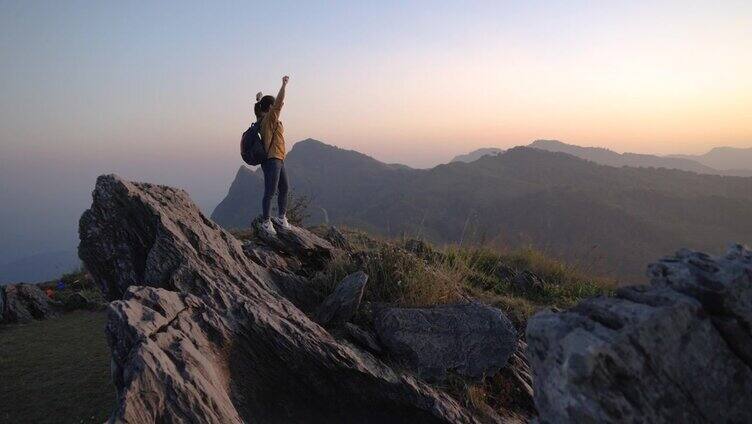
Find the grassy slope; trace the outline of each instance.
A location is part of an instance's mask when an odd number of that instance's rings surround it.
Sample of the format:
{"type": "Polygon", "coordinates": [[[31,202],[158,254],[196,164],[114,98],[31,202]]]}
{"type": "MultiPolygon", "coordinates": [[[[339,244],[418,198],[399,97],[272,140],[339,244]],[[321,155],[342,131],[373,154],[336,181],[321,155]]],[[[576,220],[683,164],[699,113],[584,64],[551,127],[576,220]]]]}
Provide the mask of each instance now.
{"type": "MultiPolygon", "coordinates": [[[[549,307],[568,307],[587,297],[610,294],[615,286],[612,280],[595,277],[563,262],[555,260],[533,249],[525,249],[503,252],[488,248],[447,246],[442,249],[414,239],[393,240],[379,239],[361,232],[345,230],[346,235],[352,247],[352,253],[337,258],[313,279],[313,287],[325,295],[331,293],[341,279],[351,272],[363,270],[370,276],[364,296],[366,302],[383,302],[406,307],[421,307],[455,302],[468,296],[504,310],[523,338],[528,318],[537,311],[549,307]],[[523,271],[530,272],[539,277],[540,283],[537,287],[526,287],[515,284],[509,272],[516,274],[523,271]]],[[[490,410],[514,422],[526,422],[534,413],[534,409],[514,380],[502,370],[494,375],[487,376],[478,384],[457,379],[442,387],[462,403],[483,415],[490,410]]],[[[359,311],[353,322],[366,328],[371,326],[370,307],[364,306],[359,311]]]]}
{"type": "Polygon", "coordinates": [[[485,247],[459,247],[455,246],[437,247],[421,241],[418,251],[411,252],[407,245],[417,241],[413,239],[383,239],[355,230],[345,230],[355,253],[352,257],[337,258],[329,264],[326,270],[314,279],[314,284],[324,295],[328,295],[345,275],[362,269],[370,276],[364,300],[389,303],[410,307],[451,303],[467,295],[505,310],[523,333],[528,318],[541,309],[549,307],[566,308],[587,297],[611,293],[616,284],[612,279],[590,275],[577,267],[552,258],[534,249],[524,248],[505,252],[485,247]],[[544,283],[535,289],[519,287],[501,272],[503,268],[535,273],[544,283]]]}
{"type": "Polygon", "coordinates": [[[0,418],[0,422],[15,423],[75,423],[104,422],[111,411],[115,397],[114,388],[110,382],[109,370],[110,358],[104,334],[105,312],[78,311],[66,314],[59,318],[22,325],[0,326],[0,418]]]}
{"type": "MultiPolygon", "coordinates": [[[[314,286],[327,295],[345,275],[359,269],[365,270],[370,277],[365,300],[391,303],[404,306],[426,306],[454,302],[467,295],[504,309],[522,333],[528,317],[539,309],[550,306],[566,307],[585,297],[610,292],[613,285],[611,281],[593,278],[564,263],[553,260],[534,250],[525,249],[509,252],[501,252],[484,248],[436,247],[423,243],[410,254],[406,246],[411,241],[378,239],[358,231],[351,231],[346,233],[358,254],[333,261],[326,270],[314,278],[314,286]],[[502,266],[531,271],[545,282],[538,290],[527,291],[515,286],[498,272],[502,266]]],[[[65,314],[59,318],[22,325],[0,326],[0,422],[69,423],[103,422],[108,416],[114,403],[114,391],[109,374],[109,352],[104,336],[105,312],[78,311],[65,314]]],[[[510,411],[528,415],[529,407],[515,405],[514,389],[503,374],[488,377],[482,384],[469,385],[461,382],[447,389],[467,405],[479,409],[490,408],[499,412],[510,411]]],[[[369,320],[361,311],[357,320],[369,320]]]]}

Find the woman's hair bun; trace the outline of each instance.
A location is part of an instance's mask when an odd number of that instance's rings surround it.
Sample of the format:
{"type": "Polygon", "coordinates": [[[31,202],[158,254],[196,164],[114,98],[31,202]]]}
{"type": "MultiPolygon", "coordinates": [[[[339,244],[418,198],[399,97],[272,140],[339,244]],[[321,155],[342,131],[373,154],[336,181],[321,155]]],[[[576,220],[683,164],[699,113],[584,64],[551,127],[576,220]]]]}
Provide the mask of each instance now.
{"type": "Polygon", "coordinates": [[[263,93],[262,92],[258,92],[256,95],[256,100],[257,102],[260,101],[263,96],[263,93]]]}

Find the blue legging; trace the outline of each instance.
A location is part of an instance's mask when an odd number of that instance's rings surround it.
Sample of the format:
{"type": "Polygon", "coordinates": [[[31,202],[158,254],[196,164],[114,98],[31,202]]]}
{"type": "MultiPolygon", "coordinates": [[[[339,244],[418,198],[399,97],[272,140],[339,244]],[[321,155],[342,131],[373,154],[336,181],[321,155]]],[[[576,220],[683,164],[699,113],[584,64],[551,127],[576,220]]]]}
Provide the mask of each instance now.
{"type": "Polygon", "coordinates": [[[278,189],[278,213],[280,216],[285,214],[287,208],[288,182],[284,166],[284,161],[275,158],[271,158],[262,162],[261,166],[264,176],[264,195],[262,201],[262,213],[265,220],[270,218],[271,206],[271,200],[278,189]]]}

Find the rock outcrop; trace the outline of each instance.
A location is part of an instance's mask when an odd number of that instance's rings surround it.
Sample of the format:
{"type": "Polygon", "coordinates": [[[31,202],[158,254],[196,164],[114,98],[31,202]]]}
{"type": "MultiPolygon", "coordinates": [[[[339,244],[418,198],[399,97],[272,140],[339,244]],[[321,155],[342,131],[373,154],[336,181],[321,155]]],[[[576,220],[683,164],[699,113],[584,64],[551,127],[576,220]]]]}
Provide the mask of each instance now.
{"type": "Polygon", "coordinates": [[[343,328],[348,339],[365,349],[376,354],[381,354],[382,350],[373,333],[363,329],[354,324],[348,322],[344,324],[343,328]]]}
{"type": "Polygon", "coordinates": [[[59,315],[58,306],[53,303],[37,285],[31,284],[9,284],[0,289],[4,293],[0,296],[5,302],[0,301],[0,304],[5,303],[0,322],[7,323],[23,323],[38,320],[47,319],[59,315]]]}
{"type": "MultiPolygon", "coordinates": [[[[106,333],[112,350],[114,379],[117,390],[117,407],[111,419],[118,422],[272,423],[281,422],[426,422],[463,423],[479,421],[470,412],[446,394],[406,374],[394,370],[364,351],[340,342],[310,319],[287,297],[304,277],[264,268],[246,255],[240,242],[203,215],[184,191],[164,186],[127,182],[113,175],[98,178],[91,208],[81,217],[79,255],[111,303],[106,333]]],[[[280,249],[301,255],[301,262],[315,265],[323,255],[334,254],[330,244],[303,230],[280,232],[280,249]]]]}
{"type": "Polygon", "coordinates": [[[651,285],[620,288],[613,297],[598,297],[590,299],[563,313],[543,312],[530,319],[527,330],[528,355],[533,371],[536,406],[542,423],[574,423],[589,422],[610,423],[633,422],[668,423],[735,423],[752,422],[752,263],[752,252],[736,245],[723,257],[712,257],[701,253],[684,250],[649,267],[651,285]]]}
{"type": "Polygon", "coordinates": [[[359,271],[345,277],[337,286],[332,294],[327,297],[318,308],[316,315],[316,321],[322,325],[341,325],[350,320],[356,313],[361,301],[364,292],[368,277],[364,272],[359,271]]]}
{"type": "Polygon", "coordinates": [[[442,382],[451,374],[477,380],[486,375],[491,375],[507,365],[510,357],[515,350],[517,342],[516,330],[511,322],[497,309],[475,302],[427,308],[396,308],[386,307],[377,309],[374,314],[374,325],[379,339],[387,352],[417,372],[421,377],[430,381],[442,382]]]}
{"type": "Polygon", "coordinates": [[[300,227],[292,226],[288,229],[283,228],[275,223],[276,235],[271,237],[264,231],[258,231],[261,221],[260,217],[253,221],[252,225],[256,230],[256,234],[266,246],[276,252],[280,252],[289,259],[299,262],[302,266],[315,269],[320,268],[338,254],[337,249],[329,242],[300,227]]]}

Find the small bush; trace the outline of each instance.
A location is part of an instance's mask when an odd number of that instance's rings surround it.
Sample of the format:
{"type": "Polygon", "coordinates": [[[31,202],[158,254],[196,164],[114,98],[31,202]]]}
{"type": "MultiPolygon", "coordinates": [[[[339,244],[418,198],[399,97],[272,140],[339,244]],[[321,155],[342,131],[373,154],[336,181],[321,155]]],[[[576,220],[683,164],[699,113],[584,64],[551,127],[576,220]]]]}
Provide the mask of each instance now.
{"type": "Polygon", "coordinates": [[[286,213],[288,220],[292,225],[300,226],[311,216],[310,211],[310,207],[312,200],[308,195],[297,195],[293,192],[290,196],[290,201],[286,213]]]}

